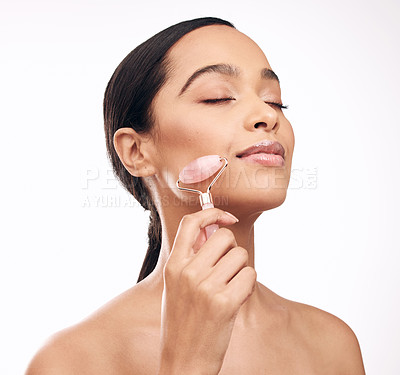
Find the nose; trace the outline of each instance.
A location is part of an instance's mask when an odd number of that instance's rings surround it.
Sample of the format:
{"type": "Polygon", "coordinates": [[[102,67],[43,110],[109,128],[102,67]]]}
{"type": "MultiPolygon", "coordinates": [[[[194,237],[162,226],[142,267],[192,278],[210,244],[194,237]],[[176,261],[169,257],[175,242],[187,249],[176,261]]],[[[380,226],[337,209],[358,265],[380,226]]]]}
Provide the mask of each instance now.
{"type": "Polygon", "coordinates": [[[279,118],[277,110],[270,105],[266,103],[260,98],[256,98],[249,101],[248,114],[245,120],[246,128],[250,131],[254,131],[255,129],[259,129],[263,131],[272,131],[276,133],[280,127],[279,118]]]}

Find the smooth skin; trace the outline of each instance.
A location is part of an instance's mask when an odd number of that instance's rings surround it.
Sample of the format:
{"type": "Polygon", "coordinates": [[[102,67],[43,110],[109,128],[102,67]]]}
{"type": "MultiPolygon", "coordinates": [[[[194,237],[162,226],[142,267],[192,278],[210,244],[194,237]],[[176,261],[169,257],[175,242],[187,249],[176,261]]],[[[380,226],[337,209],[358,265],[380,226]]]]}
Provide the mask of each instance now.
{"type": "MultiPolygon", "coordinates": [[[[360,348],[355,334],[342,320],[317,308],[282,298],[256,280],[254,257],[254,222],[264,211],[280,206],[286,198],[295,141],[292,126],[276,103],[281,103],[281,90],[277,81],[260,77],[261,70],[270,66],[262,50],[247,36],[232,28],[214,25],[198,29],[184,36],[170,51],[168,58],[171,67],[166,84],[161,89],[153,103],[156,125],[151,134],[141,135],[129,128],[118,129],[114,137],[114,145],[123,164],[132,175],[143,177],[157,206],[163,224],[162,247],[156,268],[148,277],[110,302],[81,323],[55,334],[32,360],[26,375],[119,374],[206,374],[239,375],[289,374],[358,375],[365,374],[360,348]],[[198,201],[188,198],[188,194],[177,190],[175,185],[180,169],[194,159],[207,154],[217,154],[229,158],[229,167],[213,190],[216,208],[200,211],[198,201]],[[266,139],[279,141],[285,149],[285,165],[281,167],[268,167],[247,163],[235,155],[257,142],[266,139]],[[196,70],[211,64],[231,64],[239,73],[234,76],[218,73],[208,73],[196,78],[183,94],[179,95],[186,81],[196,70]],[[218,223],[221,227],[206,242],[203,228],[210,223],[218,223]],[[230,218],[224,211],[234,214],[240,221],[230,218]],[[211,103],[207,99],[230,99],[211,103]]],[[[259,251],[277,251],[263,244],[259,251]]]]}

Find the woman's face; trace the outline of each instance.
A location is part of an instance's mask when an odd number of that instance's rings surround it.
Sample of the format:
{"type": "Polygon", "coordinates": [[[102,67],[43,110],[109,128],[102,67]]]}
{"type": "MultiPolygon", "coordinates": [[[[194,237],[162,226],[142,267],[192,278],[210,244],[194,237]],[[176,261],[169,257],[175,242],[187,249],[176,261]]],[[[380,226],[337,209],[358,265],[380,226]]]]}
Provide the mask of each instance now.
{"type": "MultiPolygon", "coordinates": [[[[173,46],[168,55],[168,60],[171,68],[168,73],[166,82],[153,101],[153,110],[155,119],[154,138],[156,153],[154,157],[158,173],[154,177],[162,199],[173,193],[175,199],[185,200],[190,193],[178,191],[175,185],[180,170],[191,161],[202,156],[215,154],[226,157],[230,163],[212,190],[215,205],[236,213],[259,212],[278,206],[285,200],[290,174],[295,139],[291,125],[278,105],[270,103],[282,103],[279,82],[270,74],[261,74],[266,69],[272,69],[261,49],[249,38],[235,29],[226,26],[214,25],[195,30],[186,35],[173,46]],[[240,152],[263,140],[279,141],[285,150],[285,162],[282,167],[261,165],[236,157],[240,152]],[[195,77],[188,81],[196,71],[212,65],[222,65],[195,77]]],[[[205,188],[211,180],[204,184],[193,186],[195,188],[205,188]]]]}

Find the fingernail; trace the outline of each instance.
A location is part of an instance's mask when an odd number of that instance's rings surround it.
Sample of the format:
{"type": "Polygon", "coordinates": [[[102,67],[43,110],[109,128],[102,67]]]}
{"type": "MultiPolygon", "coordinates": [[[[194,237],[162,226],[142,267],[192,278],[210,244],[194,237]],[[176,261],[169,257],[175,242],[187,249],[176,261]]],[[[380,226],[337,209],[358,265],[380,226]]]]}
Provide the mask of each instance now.
{"type": "Polygon", "coordinates": [[[226,215],[233,219],[237,222],[240,220],[232,214],[226,211],[224,211],[226,215]]]}

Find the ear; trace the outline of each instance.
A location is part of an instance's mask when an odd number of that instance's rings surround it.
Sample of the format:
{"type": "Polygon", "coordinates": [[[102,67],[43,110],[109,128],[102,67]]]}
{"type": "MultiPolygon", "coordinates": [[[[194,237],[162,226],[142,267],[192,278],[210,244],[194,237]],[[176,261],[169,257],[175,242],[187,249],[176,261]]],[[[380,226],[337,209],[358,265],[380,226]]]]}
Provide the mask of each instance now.
{"type": "Polygon", "coordinates": [[[156,173],[156,167],[153,159],[155,154],[152,151],[154,147],[151,136],[137,133],[133,128],[120,128],[115,133],[113,139],[114,147],[122,163],[131,175],[138,177],[145,177],[153,175],[156,173]]]}

